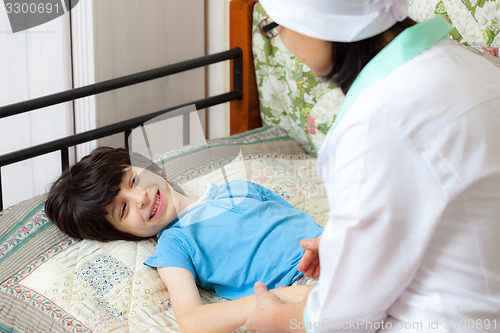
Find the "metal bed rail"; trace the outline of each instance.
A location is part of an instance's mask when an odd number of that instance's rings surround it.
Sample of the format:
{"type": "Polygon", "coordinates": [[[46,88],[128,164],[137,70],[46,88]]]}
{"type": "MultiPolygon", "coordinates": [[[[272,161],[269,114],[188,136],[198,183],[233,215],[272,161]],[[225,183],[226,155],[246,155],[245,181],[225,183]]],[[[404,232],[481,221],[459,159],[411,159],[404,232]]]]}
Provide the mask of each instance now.
{"type": "MultiPolygon", "coordinates": [[[[59,150],[61,154],[61,164],[63,169],[69,166],[69,148],[79,144],[117,134],[124,133],[125,146],[128,147],[128,136],[133,129],[159,116],[186,106],[195,104],[197,109],[201,109],[242,98],[242,50],[237,47],[226,51],[201,57],[109,80],[74,89],[5,106],[0,107],[0,119],[39,109],[49,106],[109,91],[190,70],[228,60],[233,60],[233,86],[231,91],[221,94],[190,102],[130,119],[91,130],[44,143],[31,147],[8,153],[0,156],[0,211],[3,210],[3,200],[1,176],[1,167],[59,150]]],[[[184,132],[189,126],[189,115],[183,115],[184,144],[188,144],[189,136],[184,132]]]]}

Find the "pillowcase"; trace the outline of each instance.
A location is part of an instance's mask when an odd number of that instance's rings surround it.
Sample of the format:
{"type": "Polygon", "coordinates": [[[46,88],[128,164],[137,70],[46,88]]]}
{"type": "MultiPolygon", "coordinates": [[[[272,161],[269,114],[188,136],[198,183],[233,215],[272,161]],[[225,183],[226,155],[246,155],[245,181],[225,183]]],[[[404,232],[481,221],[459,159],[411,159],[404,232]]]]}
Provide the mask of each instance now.
{"type": "Polygon", "coordinates": [[[308,67],[304,64],[287,49],[278,37],[268,40],[263,37],[258,30],[257,24],[268,16],[258,2],[254,7],[253,17],[252,46],[260,104],[261,116],[264,125],[271,126],[278,126],[284,128],[292,138],[311,155],[316,156],[318,150],[339,109],[344,97],[340,89],[315,77],[308,67]],[[328,107],[326,102],[322,108],[314,109],[317,102],[331,92],[329,99],[335,102],[328,107]]]}
{"type": "Polygon", "coordinates": [[[500,30],[500,3],[495,0],[449,0],[445,1],[435,0],[409,0],[409,16],[418,22],[426,20],[430,18],[434,15],[441,15],[449,21],[454,27],[450,33],[450,37],[464,45],[473,47],[479,50],[487,52],[494,56],[498,57],[498,52],[500,45],[500,37],[498,37],[500,30]]]}

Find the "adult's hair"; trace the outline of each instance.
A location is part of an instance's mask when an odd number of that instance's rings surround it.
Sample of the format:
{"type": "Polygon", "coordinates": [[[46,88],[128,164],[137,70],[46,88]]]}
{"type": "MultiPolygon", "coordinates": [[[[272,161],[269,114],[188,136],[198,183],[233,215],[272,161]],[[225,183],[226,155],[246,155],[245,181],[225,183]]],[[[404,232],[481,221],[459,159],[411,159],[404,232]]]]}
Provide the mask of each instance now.
{"type": "MultiPolygon", "coordinates": [[[[346,43],[344,42],[332,42],[332,55],[334,67],[330,73],[322,78],[331,82],[341,88],[344,94],[346,94],[361,71],[383,48],[386,45],[384,33],[359,41],[346,43]]],[[[416,24],[416,22],[407,17],[404,21],[397,23],[388,30],[396,36],[407,28],[416,24]]]]}
{"type": "Polygon", "coordinates": [[[45,206],[45,212],[49,219],[58,226],[60,230],[72,237],[79,239],[89,239],[101,241],[122,240],[139,240],[143,238],[117,230],[106,218],[107,213],[105,209],[114,199],[120,191],[120,185],[126,171],[131,165],[141,167],[162,176],[161,169],[151,161],[141,155],[122,148],[99,147],[70,168],[66,169],[59,178],[51,186],[45,206]]]}

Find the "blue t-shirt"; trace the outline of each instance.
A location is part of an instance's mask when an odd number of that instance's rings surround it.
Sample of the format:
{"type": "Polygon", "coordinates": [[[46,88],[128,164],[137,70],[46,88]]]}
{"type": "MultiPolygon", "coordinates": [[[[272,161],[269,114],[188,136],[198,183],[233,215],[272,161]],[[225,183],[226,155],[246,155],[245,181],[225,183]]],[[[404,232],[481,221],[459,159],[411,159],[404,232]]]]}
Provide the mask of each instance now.
{"type": "Polygon", "coordinates": [[[206,195],[206,201],[185,211],[165,229],[160,233],[154,255],[144,262],[151,267],[182,267],[192,272],[197,285],[207,290],[213,290],[217,295],[230,299],[236,299],[253,294],[253,286],[256,281],[263,281],[270,289],[289,285],[303,274],[296,269],[304,251],[299,244],[302,238],[315,238],[321,234],[322,230],[307,213],[296,209],[274,192],[254,183],[243,181],[234,181],[219,187],[212,184],[206,195]]]}

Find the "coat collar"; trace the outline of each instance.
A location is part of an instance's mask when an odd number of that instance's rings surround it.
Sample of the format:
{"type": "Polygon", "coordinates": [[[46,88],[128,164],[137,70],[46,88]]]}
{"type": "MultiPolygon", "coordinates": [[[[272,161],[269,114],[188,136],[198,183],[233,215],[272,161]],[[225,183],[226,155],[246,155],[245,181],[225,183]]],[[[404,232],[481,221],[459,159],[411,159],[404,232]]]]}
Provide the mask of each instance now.
{"type": "Polygon", "coordinates": [[[349,90],[338,114],[336,115],[335,120],[330,129],[331,130],[337,125],[351,105],[363,90],[389,74],[394,70],[406,62],[410,60],[443,39],[447,39],[452,27],[443,17],[439,15],[428,21],[423,22],[407,29],[401,33],[369,62],[362,70],[349,90]]]}

